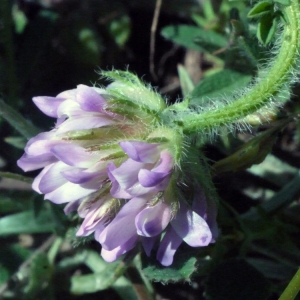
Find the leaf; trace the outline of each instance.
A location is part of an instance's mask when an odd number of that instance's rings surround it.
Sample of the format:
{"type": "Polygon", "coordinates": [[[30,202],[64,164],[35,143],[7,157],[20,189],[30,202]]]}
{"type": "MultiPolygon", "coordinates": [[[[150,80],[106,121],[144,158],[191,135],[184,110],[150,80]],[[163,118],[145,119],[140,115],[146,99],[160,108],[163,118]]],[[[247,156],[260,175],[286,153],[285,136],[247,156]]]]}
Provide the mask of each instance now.
{"type": "Polygon", "coordinates": [[[13,179],[17,181],[25,182],[29,184],[32,184],[33,180],[33,179],[22,175],[8,172],[1,172],[0,170],[0,177],[5,178],[13,179]]]}
{"type": "Polygon", "coordinates": [[[273,2],[288,6],[290,5],[290,0],[273,0],[273,2]]]}
{"type": "Polygon", "coordinates": [[[254,220],[259,218],[260,216],[259,210],[263,210],[264,212],[268,214],[272,214],[286,206],[295,201],[297,195],[299,195],[300,189],[300,175],[298,172],[293,179],[282,188],[282,189],[266,202],[263,202],[262,204],[255,208],[250,209],[247,213],[243,214],[243,218],[248,219],[252,219],[254,220]]]}
{"type": "Polygon", "coordinates": [[[261,163],[270,152],[275,141],[276,141],[278,132],[284,128],[290,120],[288,119],[281,122],[276,126],[258,135],[247,142],[239,148],[236,152],[229,156],[215,163],[212,168],[216,174],[232,171],[236,172],[251,167],[252,165],[261,163]]]}
{"type": "Polygon", "coordinates": [[[142,256],[142,270],[144,274],[148,279],[152,281],[156,281],[164,283],[182,281],[186,282],[190,282],[192,274],[196,271],[196,264],[197,260],[195,256],[191,256],[190,253],[184,253],[180,254],[175,256],[174,263],[169,267],[165,267],[161,265],[156,260],[149,258],[145,256],[142,256]]]}
{"type": "Polygon", "coordinates": [[[200,28],[195,26],[185,25],[179,25],[175,26],[168,26],[164,28],[161,32],[162,36],[174,42],[175,43],[185,47],[191,49],[197,50],[203,52],[212,52],[227,46],[227,42],[226,38],[219,34],[213,31],[209,30],[204,30],[200,28]]]}
{"type": "Polygon", "coordinates": [[[180,81],[181,89],[182,93],[184,97],[188,96],[193,90],[194,88],[194,84],[191,79],[187,71],[184,67],[184,66],[179,64],[177,67],[178,72],[180,81]]]}
{"type": "Polygon", "coordinates": [[[46,254],[42,252],[41,252],[36,255],[31,263],[30,267],[29,276],[29,280],[28,285],[24,288],[24,292],[27,298],[33,299],[36,294],[39,293],[42,288],[48,285],[52,275],[52,268],[50,264],[46,254]]]}
{"type": "Polygon", "coordinates": [[[268,154],[265,159],[262,163],[258,165],[254,165],[250,168],[247,171],[256,176],[263,178],[268,181],[281,188],[285,185],[290,182],[293,177],[298,173],[298,169],[290,165],[282,160],[271,154],[268,154]]]}
{"type": "Polygon", "coordinates": [[[28,139],[35,135],[37,135],[39,132],[36,127],[35,127],[30,123],[18,112],[8,105],[2,100],[0,98],[0,117],[4,118],[8,123],[22,135],[26,138],[28,139]]]}
{"type": "Polygon", "coordinates": [[[19,137],[9,136],[11,137],[7,137],[3,140],[7,143],[17,148],[18,149],[22,149],[22,151],[25,147],[27,142],[25,138],[24,140],[24,137],[19,137]]]}
{"type": "Polygon", "coordinates": [[[270,279],[281,280],[281,281],[285,280],[289,278],[293,275],[293,270],[285,265],[278,262],[273,261],[269,259],[253,258],[248,258],[247,261],[250,264],[260,271],[265,276],[270,279]]]}
{"type": "Polygon", "coordinates": [[[260,42],[264,45],[268,45],[270,43],[274,36],[276,29],[277,25],[277,21],[276,17],[272,14],[268,13],[268,14],[263,15],[259,22],[257,30],[257,37],[260,42]]]}
{"type": "Polygon", "coordinates": [[[117,280],[122,277],[129,264],[131,260],[127,261],[123,260],[119,260],[115,262],[111,263],[105,262],[99,254],[95,252],[91,251],[86,251],[82,254],[85,258],[84,263],[96,273],[91,274],[79,276],[75,276],[71,277],[70,289],[71,293],[81,295],[79,294],[91,293],[103,290],[112,287],[116,284],[116,288],[120,290],[120,286],[124,284],[124,280],[122,280],[117,284],[117,280]]]}
{"type": "Polygon", "coordinates": [[[128,299],[133,300],[138,300],[140,299],[137,295],[133,287],[133,285],[125,276],[121,276],[112,286],[112,287],[120,297],[121,299],[128,300],[128,299]]]}
{"type": "Polygon", "coordinates": [[[191,104],[195,104],[195,105],[199,106],[214,97],[222,95],[223,96],[230,96],[236,92],[236,90],[240,89],[246,86],[250,83],[252,76],[243,74],[229,69],[225,69],[221,71],[210,76],[206,77],[196,86],[191,95],[191,104]]]}
{"type": "Polygon", "coordinates": [[[9,215],[0,219],[0,236],[5,236],[14,234],[27,233],[38,233],[53,232],[55,228],[56,224],[53,220],[51,214],[47,211],[41,212],[37,219],[32,211],[26,211],[19,213],[9,215]]]}
{"type": "Polygon", "coordinates": [[[270,292],[270,285],[267,279],[256,269],[244,260],[236,259],[231,259],[216,266],[214,270],[210,273],[206,282],[206,287],[205,292],[209,299],[214,300],[223,300],[227,299],[234,300],[263,300],[268,299],[270,292]]]}
{"type": "Polygon", "coordinates": [[[261,1],[263,2],[258,2],[249,12],[247,16],[249,17],[247,18],[257,18],[269,13],[272,12],[273,8],[273,4],[271,2],[267,1],[261,1]]]}
{"type": "Polygon", "coordinates": [[[123,15],[120,17],[112,20],[110,24],[109,25],[109,30],[111,35],[114,39],[117,45],[122,46],[120,47],[124,46],[128,39],[130,35],[130,19],[127,15],[123,15]]]}

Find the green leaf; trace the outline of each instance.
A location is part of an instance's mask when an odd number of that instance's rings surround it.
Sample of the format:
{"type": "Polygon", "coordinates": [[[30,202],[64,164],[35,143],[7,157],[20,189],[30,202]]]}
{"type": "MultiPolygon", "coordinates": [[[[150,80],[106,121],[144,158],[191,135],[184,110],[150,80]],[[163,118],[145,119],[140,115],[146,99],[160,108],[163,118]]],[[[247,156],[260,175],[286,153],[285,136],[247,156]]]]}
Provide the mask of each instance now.
{"type": "Polygon", "coordinates": [[[183,66],[179,64],[177,67],[178,72],[179,76],[182,93],[184,97],[188,96],[193,90],[194,88],[194,84],[191,79],[188,73],[184,67],[185,66],[183,66]]]}
{"type": "Polygon", "coordinates": [[[140,299],[137,295],[133,287],[133,285],[125,276],[121,276],[112,286],[112,287],[123,300],[129,300],[127,299],[134,300],[138,300],[140,299]]]}
{"type": "Polygon", "coordinates": [[[126,15],[124,15],[119,18],[113,19],[109,25],[109,30],[111,35],[114,39],[117,45],[122,46],[124,46],[128,39],[130,35],[130,18],[126,15]]]}
{"type": "Polygon", "coordinates": [[[247,142],[243,145],[235,152],[229,156],[217,162],[213,165],[213,169],[216,175],[225,172],[234,171],[234,172],[238,171],[243,170],[252,166],[252,165],[261,163],[270,152],[277,138],[277,133],[281,130],[287,125],[290,120],[288,119],[281,122],[274,127],[258,135],[247,142]]]}
{"type": "Polygon", "coordinates": [[[196,264],[197,260],[196,257],[185,252],[181,254],[177,254],[174,259],[174,263],[169,267],[165,267],[160,264],[156,260],[143,256],[142,257],[142,270],[144,274],[149,280],[154,281],[158,281],[164,283],[182,281],[186,282],[190,282],[192,274],[196,271],[196,264]]]}
{"type": "Polygon", "coordinates": [[[300,175],[298,172],[293,179],[287,184],[277,193],[270,199],[267,202],[263,202],[262,204],[255,208],[250,209],[247,213],[243,214],[243,218],[250,219],[255,219],[259,218],[260,212],[259,214],[259,210],[263,210],[265,213],[272,214],[293,202],[298,194],[300,190],[300,175]]]}
{"type": "Polygon", "coordinates": [[[17,6],[19,5],[13,5],[12,10],[12,14],[15,27],[15,31],[19,34],[23,33],[24,30],[28,22],[28,19],[22,9],[17,6]]]}
{"type": "Polygon", "coordinates": [[[77,59],[79,61],[93,65],[98,63],[100,58],[100,53],[101,45],[98,37],[96,31],[92,28],[87,27],[83,27],[78,31],[78,35],[77,42],[75,39],[76,47],[75,49],[73,49],[74,53],[73,53],[77,59]]]}
{"type": "Polygon", "coordinates": [[[255,258],[248,258],[247,261],[249,263],[253,266],[268,278],[282,281],[285,280],[293,275],[293,270],[289,267],[285,265],[275,261],[269,259],[255,258]]]}
{"type": "Polygon", "coordinates": [[[118,277],[115,277],[114,271],[115,269],[109,264],[108,263],[106,270],[105,270],[100,273],[91,274],[79,276],[73,276],[71,279],[71,293],[78,295],[83,294],[89,293],[93,293],[99,291],[104,290],[111,287],[117,282],[118,277]]]}
{"type": "Polygon", "coordinates": [[[49,284],[52,274],[52,268],[50,264],[46,254],[42,252],[41,252],[36,255],[31,263],[30,267],[29,276],[29,280],[28,285],[24,288],[24,292],[29,299],[33,299],[36,294],[40,292],[41,289],[49,284]]]}
{"type": "Polygon", "coordinates": [[[27,140],[23,138],[25,137],[17,137],[9,136],[11,137],[7,137],[3,140],[7,143],[17,148],[18,149],[22,149],[22,151],[25,147],[27,142],[27,140]]]}
{"type": "Polygon", "coordinates": [[[108,263],[104,261],[98,253],[91,251],[85,251],[82,255],[86,257],[84,263],[96,273],[91,274],[79,276],[75,276],[71,277],[71,282],[70,289],[71,293],[76,294],[80,294],[91,293],[99,291],[104,290],[111,287],[117,283],[116,289],[117,287],[120,291],[120,286],[124,284],[124,280],[121,280],[118,284],[117,280],[122,277],[124,273],[131,261],[132,257],[127,261],[125,256],[124,261],[120,260],[112,263],[108,263]]]}
{"type": "Polygon", "coordinates": [[[29,184],[32,184],[33,180],[33,179],[22,175],[8,172],[1,172],[0,170],[0,178],[3,177],[1,178],[6,178],[13,179],[18,181],[25,182],[29,184]]]}
{"type": "Polygon", "coordinates": [[[0,236],[5,236],[14,234],[27,233],[38,233],[53,232],[55,228],[56,224],[53,220],[51,214],[47,211],[41,212],[39,216],[35,217],[33,211],[27,211],[10,215],[9,215],[0,219],[0,236]]]}
{"type": "Polygon", "coordinates": [[[231,259],[220,264],[211,272],[206,282],[206,290],[205,292],[209,299],[214,300],[222,300],[226,299],[235,300],[263,300],[268,299],[270,292],[270,285],[267,279],[258,271],[244,260],[235,259],[231,259]]]}
{"type": "Polygon", "coordinates": [[[263,178],[268,181],[281,188],[288,184],[295,175],[298,174],[298,169],[294,167],[273,155],[272,154],[268,154],[264,161],[258,165],[254,165],[247,171],[256,176],[263,178]]]}
{"type": "Polygon", "coordinates": [[[225,69],[221,71],[210,76],[206,77],[196,86],[191,95],[191,104],[196,104],[197,106],[203,104],[212,98],[220,95],[225,96],[230,96],[234,94],[237,90],[242,88],[246,86],[251,82],[252,76],[243,74],[229,69],[225,69]]]}
{"type": "Polygon", "coordinates": [[[273,0],[273,2],[288,6],[290,5],[290,0],[273,0]]]}
{"type": "Polygon", "coordinates": [[[161,32],[162,36],[174,42],[175,43],[190,49],[194,49],[203,52],[212,52],[219,49],[227,46],[227,42],[226,38],[219,34],[213,31],[209,30],[204,30],[195,26],[185,25],[179,25],[177,26],[169,26],[164,28],[161,32]]]}
{"type": "Polygon", "coordinates": [[[23,136],[28,139],[35,135],[39,134],[39,130],[30,123],[18,112],[8,105],[2,100],[0,98],[0,117],[4,118],[5,120],[23,136]]]}
{"type": "Polygon", "coordinates": [[[247,18],[257,18],[269,13],[273,11],[273,4],[269,1],[261,1],[263,2],[258,2],[249,12],[247,16],[249,17],[247,18]]]}
{"type": "Polygon", "coordinates": [[[277,21],[276,17],[272,14],[268,13],[268,14],[263,15],[258,25],[257,32],[257,37],[260,42],[264,45],[268,45],[272,40],[274,36],[276,29],[277,25],[277,21]]]}

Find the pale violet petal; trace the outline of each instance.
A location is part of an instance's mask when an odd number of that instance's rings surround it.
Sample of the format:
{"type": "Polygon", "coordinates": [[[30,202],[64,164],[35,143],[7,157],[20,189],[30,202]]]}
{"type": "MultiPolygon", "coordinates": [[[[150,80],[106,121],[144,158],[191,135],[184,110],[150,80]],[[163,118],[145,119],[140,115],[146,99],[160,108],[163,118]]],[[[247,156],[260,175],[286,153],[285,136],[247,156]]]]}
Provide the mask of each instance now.
{"type": "Polygon", "coordinates": [[[136,216],[135,220],[135,224],[137,229],[137,233],[142,236],[148,237],[152,237],[157,235],[161,233],[165,229],[169,223],[172,215],[170,205],[169,205],[161,201],[153,206],[146,207],[136,216]]]}
{"type": "Polygon", "coordinates": [[[77,89],[76,100],[80,105],[80,106],[84,111],[99,112],[103,112],[103,107],[106,103],[105,99],[100,95],[96,92],[96,90],[91,87],[86,86],[87,85],[77,85],[77,89]]]}
{"type": "Polygon", "coordinates": [[[59,106],[65,99],[63,98],[51,97],[43,96],[33,97],[33,101],[38,108],[45,114],[48,116],[56,118],[58,117],[57,112],[57,110],[59,106]]]}
{"type": "Polygon", "coordinates": [[[181,202],[179,210],[174,218],[171,222],[172,226],[179,236],[189,245],[193,247],[207,246],[211,242],[212,234],[208,225],[204,219],[195,212],[187,208],[185,204],[181,202]]]}
{"type": "Polygon", "coordinates": [[[69,143],[67,144],[62,144],[52,147],[51,151],[58,159],[62,161],[66,164],[72,166],[80,168],[88,168],[94,165],[99,159],[99,153],[98,153],[94,151],[88,151],[88,150],[84,148],[74,144],[69,143]]]}
{"type": "Polygon", "coordinates": [[[119,143],[121,147],[128,156],[133,160],[138,162],[147,163],[154,163],[159,158],[159,154],[160,152],[158,148],[159,144],[155,143],[148,143],[136,141],[125,141],[119,143]]]}
{"type": "Polygon", "coordinates": [[[172,227],[169,227],[160,244],[158,249],[156,259],[164,266],[169,266],[173,263],[173,259],[176,252],[182,241],[181,237],[178,235],[172,227]]]}

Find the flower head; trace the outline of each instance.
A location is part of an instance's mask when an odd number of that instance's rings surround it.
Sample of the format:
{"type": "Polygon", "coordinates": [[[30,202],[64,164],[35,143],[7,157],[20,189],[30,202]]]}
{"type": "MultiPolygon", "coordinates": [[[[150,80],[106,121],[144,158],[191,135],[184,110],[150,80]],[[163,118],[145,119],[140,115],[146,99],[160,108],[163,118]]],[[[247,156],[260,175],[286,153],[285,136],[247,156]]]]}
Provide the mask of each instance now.
{"type": "Polygon", "coordinates": [[[77,210],[79,217],[84,219],[77,233],[78,237],[94,234],[95,238],[102,246],[102,255],[105,260],[112,261],[133,248],[140,241],[149,256],[153,248],[157,248],[157,259],[164,265],[170,265],[177,249],[183,241],[193,247],[207,246],[213,239],[212,228],[214,220],[210,224],[208,215],[215,215],[207,209],[206,200],[200,189],[191,203],[186,202],[177,185],[179,171],[176,167],[179,163],[183,142],[179,131],[168,127],[162,122],[161,114],[166,107],[162,98],[150,88],[146,87],[133,75],[126,72],[108,73],[117,80],[106,89],[102,89],[80,85],[75,89],[61,93],[55,97],[34,97],[33,101],[43,113],[57,119],[54,128],[48,132],[41,133],[29,141],[25,149],[25,154],[19,159],[18,164],[24,171],[43,169],[33,182],[33,189],[39,193],[44,194],[44,198],[58,204],[66,203],[65,214],[77,210]]]}

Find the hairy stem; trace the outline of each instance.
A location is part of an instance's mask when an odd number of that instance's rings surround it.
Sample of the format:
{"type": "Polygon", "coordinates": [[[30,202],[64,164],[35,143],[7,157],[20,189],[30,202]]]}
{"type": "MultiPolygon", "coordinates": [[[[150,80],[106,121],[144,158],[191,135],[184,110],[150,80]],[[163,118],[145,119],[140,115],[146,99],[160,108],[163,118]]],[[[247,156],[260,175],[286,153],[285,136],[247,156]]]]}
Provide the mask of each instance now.
{"type": "Polygon", "coordinates": [[[266,77],[258,81],[250,91],[233,102],[228,104],[221,108],[216,109],[198,114],[191,114],[180,120],[184,133],[189,134],[195,133],[204,130],[232,123],[256,111],[260,108],[272,101],[272,96],[276,94],[290,79],[291,74],[293,71],[299,55],[300,35],[299,28],[300,18],[300,13],[299,0],[291,0],[291,5],[283,8],[286,19],[286,24],[285,24],[279,52],[272,66],[268,71],[266,77]]]}

